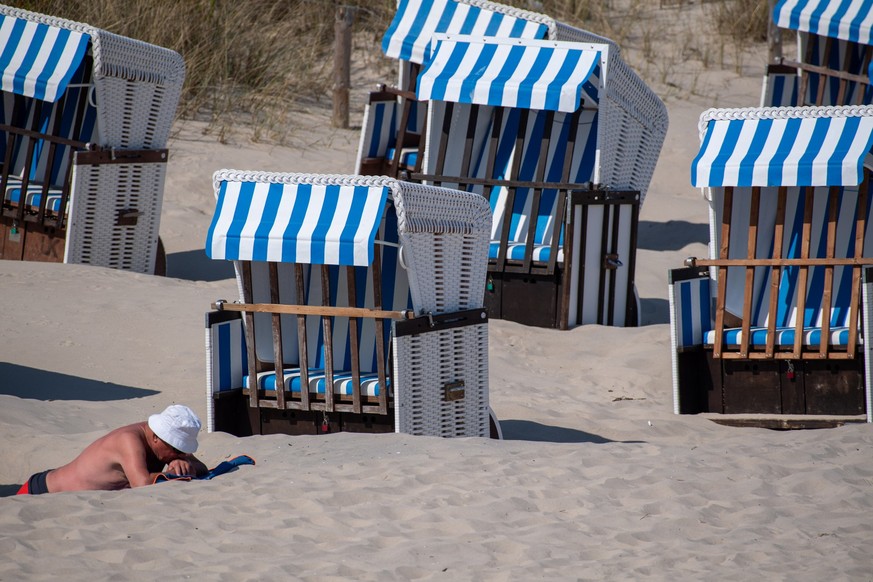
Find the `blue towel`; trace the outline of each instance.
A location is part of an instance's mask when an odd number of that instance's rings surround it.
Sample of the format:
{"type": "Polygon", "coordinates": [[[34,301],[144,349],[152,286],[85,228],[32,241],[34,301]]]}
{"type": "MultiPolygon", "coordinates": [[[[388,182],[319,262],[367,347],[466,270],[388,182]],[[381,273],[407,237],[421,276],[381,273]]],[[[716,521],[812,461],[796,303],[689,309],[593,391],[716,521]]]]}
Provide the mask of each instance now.
{"type": "Polygon", "coordinates": [[[242,465],[255,465],[255,461],[250,457],[246,455],[241,455],[227,461],[222,462],[203,475],[199,476],[185,475],[177,475],[169,473],[161,473],[155,479],[155,483],[158,483],[173,480],[210,480],[216,477],[232,471],[242,465]]]}

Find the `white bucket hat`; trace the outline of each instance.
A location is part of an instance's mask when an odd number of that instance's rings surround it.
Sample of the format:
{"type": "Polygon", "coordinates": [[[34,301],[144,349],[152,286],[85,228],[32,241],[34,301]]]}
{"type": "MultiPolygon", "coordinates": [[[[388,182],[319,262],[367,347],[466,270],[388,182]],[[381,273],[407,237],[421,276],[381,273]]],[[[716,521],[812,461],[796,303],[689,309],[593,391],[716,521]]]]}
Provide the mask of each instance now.
{"type": "Polygon", "coordinates": [[[151,415],[148,420],[148,425],[157,436],[171,446],[184,453],[193,453],[198,449],[197,435],[201,427],[201,422],[194,412],[188,407],[183,405],[170,405],[162,413],[151,415]]]}

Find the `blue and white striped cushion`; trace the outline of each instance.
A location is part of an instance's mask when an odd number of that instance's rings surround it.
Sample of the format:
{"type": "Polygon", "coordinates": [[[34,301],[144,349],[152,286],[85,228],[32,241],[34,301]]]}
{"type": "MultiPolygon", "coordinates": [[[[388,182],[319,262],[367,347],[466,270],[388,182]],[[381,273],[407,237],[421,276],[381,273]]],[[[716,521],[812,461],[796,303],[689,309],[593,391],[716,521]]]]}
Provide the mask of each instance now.
{"type": "MultiPolygon", "coordinates": [[[[38,211],[43,188],[42,184],[29,183],[25,200],[25,204],[28,209],[34,212],[38,211]]],[[[6,201],[15,204],[19,203],[22,187],[22,180],[11,176],[8,178],[5,199],[6,201]]],[[[49,188],[48,193],[46,207],[47,210],[55,213],[59,212],[62,192],[59,188],[49,188]]]]}
{"type": "MultiPolygon", "coordinates": [[[[334,371],[334,394],[342,396],[353,396],[353,391],[352,371],[334,371]]],[[[380,393],[380,385],[377,373],[362,373],[360,376],[361,396],[378,397],[380,393]]],[[[309,369],[309,392],[315,394],[325,394],[325,373],[323,369],[309,369]]],[[[292,368],[283,370],[286,390],[299,393],[301,389],[300,368],[292,368]]],[[[274,372],[262,372],[257,376],[259,389],[271,391],[276,391],[276,376],[274,372]]],[[[244,387],[249,388],[249,375],[244,378],[244,387]]],[[[390,396],[390,379],[386,378],[389,388],[390,396]]]]}
{"type": "Polygon", "coordinates": [[[213,391],[217,392],[240,388],[248,370],[247,354],[241,319],[237,319],[213,325],[210,330],[212,355],[212,371],[213,391]]]}
{"type": "MultiPolygon", "coordinates": [[[[775,345],[782,347],[794,345],[795,328],[780,327],[775,329],[775,345]]],[[[849,332],[849,327],[838,327],[830,329],[830,338],[827,345],[836,346],[848,346],[849,332]]],[[[802,346],[821,346],[821,327],[812,327],[803,329],[802,336],[802,346]]],[[[750,346],[762,347],[766,345],[768,332],[766,327],[751,327],[750,332],[750,346]]],[[[739,345],[742,340],[742,328],[731,328],[723,331],[723,342],[728,345],[739,345]]],[[[704,344],[709,345],[714,345],[715,331],[711,330],[704,333],[704,344]]]]}
{"type": "Polygon", "coordinates": [[[789,74],[779,73],[769,73],[765,79],[764,93],[762,99],[762,107],[785,107],[798,106],[799,76],[794,73],[789,74]]]}
{"type": "MultiPolygon", "coordinates": [[[[414,167],[418,159],[418,148],[402,148],[401,152],[400,163],[401,168],[402,166],[414,167]]],[[[386,157],[389,161],[393,159],[396,151],[394,147],[390,147],[386,153],[386,157]]]]}
{"type": "Polygon", "coordinates": [[[686,347],[702,345],[704,336],[712,327],[713,321],[710,291],[712,282],[707,276],[678,282],[672,285],[673,300],[671,317],[672,323],[676,331],[676,339],[677,347],[686,347]]]}
{"type": "MultiPolygon", "coordinates": [[[[532,249],[532,261],[549,262],[551,255],[551,245],[534,245],[532,249]]],[[[510,243],[507,247],[507,259],[514,260],[524,260],[525,256],[526,243],[510,243]]],[[[498,259],[500,240],[492,240],[489,247],[489,259],[498,259]]],[[[563,247],[558,247],[557,257],[556,261],[563,264],[564,256],[563,247]]]]}

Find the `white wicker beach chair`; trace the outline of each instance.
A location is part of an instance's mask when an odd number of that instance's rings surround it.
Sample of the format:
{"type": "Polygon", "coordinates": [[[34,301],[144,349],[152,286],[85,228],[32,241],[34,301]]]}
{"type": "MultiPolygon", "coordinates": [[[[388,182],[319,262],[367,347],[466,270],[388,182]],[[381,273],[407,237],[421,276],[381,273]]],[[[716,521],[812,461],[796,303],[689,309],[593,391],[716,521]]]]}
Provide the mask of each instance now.
{"type": "Polygon", "coordinates": [[[312,434],[328,431],[397,432],[438,436],[487,436],[499,426],[488,416],[487,317],[483,304],[490,213],[486,201],[477,195],[381,178],[221,171],[214,175],[217,206],[205,248],[212,259],[234,260],[242,303],[217,302],[206,320],[208,428],[240,435],[269,433],[312,434]]]}
{"type": "Polygon", "coordinates": [[[184,79],[184,62],[177,53],[82,24],[0,5],[0,70],[2,74],[0,101],[0,144],[2,208],[0,215],[0,258],[58,261],[96,265],[146,273],[155,272],[158,259],[158,234],[167,157],[166,145],[184,79]]]}
{"type": "Polygon", "coordinates": [[[773,23],[780,28],[797,34],[797,59],[785,59],[768,67],[762,94],[762,106],[837,105],[873,104],[873,3],[868,0],[839,1],[833,0],[778,0],[772,15],[773,23]]]}
{"type": "Polygon", "coordinates": [[[413,179],[479,193],[489,198],[494,216],[490,249],[488,315],[534,325],[566,329],[581,324],[636,325],[638,311],[634,282],[638,212],[646,193],[666,133],[667,117],[663,103],[614,54],[612,44],[484,38],[435,34],[430,60],[418,78],[417,97],[429,104],[422,173],[411,175],[413,179]]]}
{"type": "Polygon", "coordinates": [[[688,268],[671,271],[669,284],[675,413],[737,413],[863,415],[871,422],[871,321],[873,302],[873,237],[870,186],[873,169],[873,106],[862,107],[713,109],[702,113],[700,125],[701,148],[692,165],[692,184],[702,188],[710,204],[710,259],[688,259],[688,268]]]}
{"type": "Polygon", "coordinates": [[[383,85],[371,95],[365,110],[355,172],[361,174],[403,177],[407,172],[420,170],[423,146],[422,134],[426,115],[424,104],[419,104],[414,96],[416,79],[429,54],[429,48],[433,35],[443,33],[472,35],[484,37],[561,40],[610,44],[614,56],[618,56],[618,47],[613,42],[598,35],[561,23],[546,15],[485,0],[399,0],[395,16],[381,41],[385,55],[400,61],[397,87],[383,85]]]}

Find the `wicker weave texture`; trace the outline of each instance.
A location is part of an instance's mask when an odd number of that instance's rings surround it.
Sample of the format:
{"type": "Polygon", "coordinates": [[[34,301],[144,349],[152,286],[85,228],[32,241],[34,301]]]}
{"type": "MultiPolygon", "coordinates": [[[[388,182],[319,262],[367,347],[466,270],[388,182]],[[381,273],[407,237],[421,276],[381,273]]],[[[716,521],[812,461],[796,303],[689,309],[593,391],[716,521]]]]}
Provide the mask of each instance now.
{"type": "Polygon", "coordinates": [[[544,14],[526,10],[486,0],[457,0],[458,3],[466,4],[484,9],[493,12],[510,16],[528,21],[546,25],[548,28],[548,34],[549,38],[555,38],[558,23],[550,17],[544,14]]]}
{"type": "Polygon", "coordinates": [[[394,339],[395,415],[395,431],[409,434],[448,437],[489,437],[488,355],[488,325],[484,324],[455,329],[402,337],[394,339]],[[452,400],[445,399],[445,388],[463,383],[464,398],[452,400]]]}
{"type": "Polygon", "coordinates": [[[793,107],[765,107],[733,108],[712,108],[704,111],[700,116],[698,125],[699,139],[703,141],[709,121],[737,120],[778,119],[795,119],[828,117],[832,118],[845,117],[868,117],[873,116],[873,105],[860,105],[856,106],[793,107]]]}
{"type": "Polygon", "coordinates": [[[413,304],[417,314],[449,312],[482,307],[486,280],[488,247],[491,225],[491,212],[487,201],[479,195],[455,190],[402,182],[396,182],[399,189],[395,194],[400,241],[403,247],[403,258],[408,268],[413,304]]]}
{"type": "Polygon", "coordinates": [[[154,273],[166,163],[126,164],[80,165],[74,166],[72,191],[67,236],[65,262],[87,264],[145,273],[154,273]],[[123,210],[140,212],[135,225],[117,225],[119,215],[123,210]]]}
{"type": "Polygon", "coordinates": [[[668,129],[668,115],[665,105],[649,87],[616,55],[610,55],[605,83],[605,98],[601,99],[600,150],[600,181],[607,188],[640,190],[642,206],[668,129]]]}

